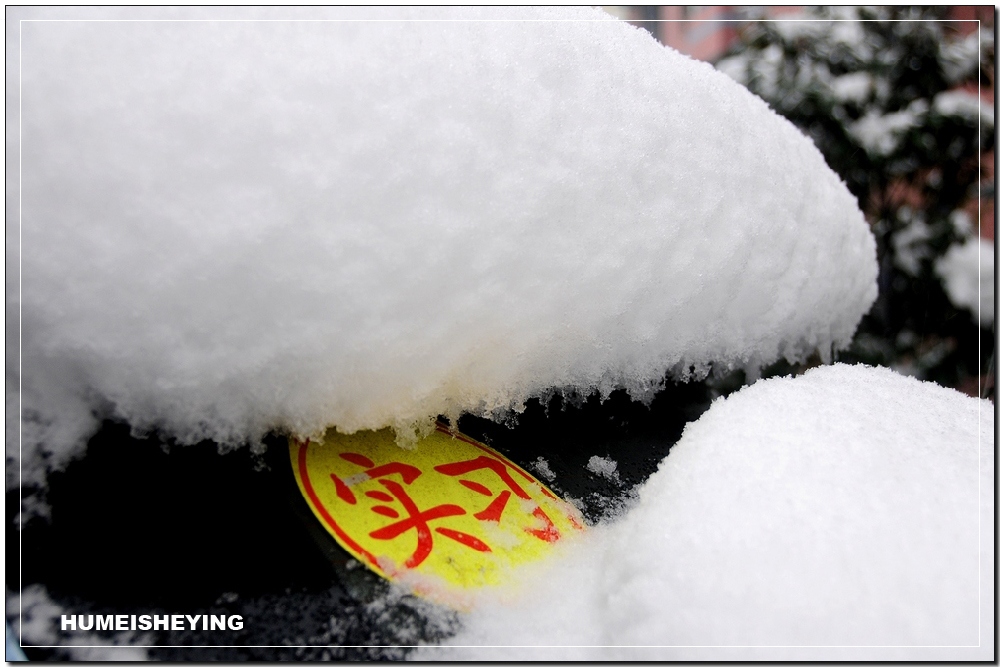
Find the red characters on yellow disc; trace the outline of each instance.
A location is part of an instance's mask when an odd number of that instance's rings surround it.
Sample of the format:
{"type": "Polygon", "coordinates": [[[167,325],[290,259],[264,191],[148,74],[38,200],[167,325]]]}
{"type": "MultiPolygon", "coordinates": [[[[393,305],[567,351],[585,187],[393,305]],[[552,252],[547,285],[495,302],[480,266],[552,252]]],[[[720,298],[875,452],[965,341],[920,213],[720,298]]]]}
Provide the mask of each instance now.
{"type": "Polygon", "coordinates": [[[398,579],[410,573],[420,573],[418,591],[447,601],[450,591],[502,584],[514,566],[542,558],[563,535],[583,529],[578,510],[557,497],[529,473],[490,448],[440,424],[434,433],[409,450],[396,445],[392,431],[362,432],[347,436],[330,431],[322,442],[292,442],[290,448],[297,482],[315,515],[342,546],[383,577],[398,579]]]}

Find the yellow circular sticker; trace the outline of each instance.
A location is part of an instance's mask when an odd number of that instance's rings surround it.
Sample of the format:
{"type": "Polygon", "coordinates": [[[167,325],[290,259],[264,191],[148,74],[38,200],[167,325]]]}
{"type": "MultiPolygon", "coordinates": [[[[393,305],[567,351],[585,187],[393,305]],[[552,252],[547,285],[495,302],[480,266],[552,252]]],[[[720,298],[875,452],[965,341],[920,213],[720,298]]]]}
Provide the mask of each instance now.
{"type": "Polygon", "coordinates": [[[406,580],[416,592],[443,601],[452,601],[456,592],[502,584],[512,567],[545,557],[555,542],[584,527],[577,508],[560,499],[534,477],[493,449],[439,423],[435,432],[407,450],[396,445],[392,430],[359,432],[349,436],[330,431],[322,442],[291,440],[290,453],[297,483],[313,512],[340,545],[381,576],[394,580],[406,580]]]}

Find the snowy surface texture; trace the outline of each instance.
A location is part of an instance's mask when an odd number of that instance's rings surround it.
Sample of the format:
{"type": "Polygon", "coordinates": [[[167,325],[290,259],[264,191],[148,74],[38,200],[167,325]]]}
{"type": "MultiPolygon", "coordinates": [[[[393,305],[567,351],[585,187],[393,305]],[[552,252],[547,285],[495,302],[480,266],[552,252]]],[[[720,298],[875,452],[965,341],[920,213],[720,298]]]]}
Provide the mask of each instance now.
{"type": "Polygon", "coordinates": [[[989,328],[994,323],[994,243],[990,240],[979,238],[971,238],[962,243],[952,245],[948,250],[935,264],[935,270],[940,277],[951,302],[957,307],[969,310],[975,320],[979,322],[981,327],[989,328]]]}
{"type": "Polygon", "coordinates": [[[428,657],[697,658],[726,659],[991,658],[993,641],[994,404],[881,368],[837,365],[813,369],[800,377],[763,380],[719,401],[691,425],[641,491],[637,505],[616,524],[596,527],[556,564],[523,587],[531,593],[515,604],[487,606],[466,620],[466,630],[451,641],[457,646],[576,646],[544,649],[455,648],[427,650],[428,657]]]}
{"type": "Polygon", "coordinates": [[[413,16],[524,19],[532,21],[236,22],[27,22],[22,24],[23,376],[27,442],[44,442],[56,462],[96,409],[191,442],[208,436],[226,445],[255,440],[274,427],[311,435],[333,423],[343,431],[394,425],[403,433],[436,414],[505,409],[552,386],[607,390],[617,385],[644,396],[667,374],[706,373],[709,365],[748,368],[845,346],[876,294],[875,244],[854,199],[808,139],[729,78],[659,45],[646,33],[591,9],[422,12],[413,16]]]}

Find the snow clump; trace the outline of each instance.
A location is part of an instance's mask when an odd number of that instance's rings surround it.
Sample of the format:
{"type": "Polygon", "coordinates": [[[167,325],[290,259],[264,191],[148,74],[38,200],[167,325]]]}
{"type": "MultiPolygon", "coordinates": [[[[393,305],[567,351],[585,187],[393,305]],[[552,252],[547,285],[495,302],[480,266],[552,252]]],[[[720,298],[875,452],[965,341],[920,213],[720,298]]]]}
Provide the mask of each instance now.
{"type": "Polygon", "coordinates": [[[424,650],[424,657],[483,659],[534,658],[583,659],[992,659],[994,579],[994,409],[991,403],[881,368],[839,365],[815,368],[796,378],[765,379],[717,402],[691,425],[638,495],[637,505],[616,524],[597,526],[522,588],[527,592],[520,601],[486,605],[467,618],[464,631],[449,641],[451,648],[424,650]],[[509,646],[549,648],[504,649],[509,646]]]}
{"type": "Polygon", "coordinates": [[[546,481],[550,482],[555,479],[555,474],[552,470],[547,460],[540,456],[531,464],[531,469],[540,477],[546,481]]]}
{"type": "Polygon", "coordinates": [[[404,435],[436,415],[504,411],[553,386],[607,392],[618,386],[649,397],[666,375],[682,378],[717,367],[754,369],[781,358],[797,360],[845,346],[876,295],[875,243],[855,200],[809,140],[739,84],[595,9],[415,10],[408,22],[399,8],[379,21],[160,21],[24,22],[21,27],[23,376],[26,472],[42,452],[57,466],[96,424],[93,415],[123,418],[139,431],[158,429],[184,443],[210,438],[226,446],[257,441],[272,428],[313,435],[334,424],[343,432],[392,426],[404,435]]]}
{"type": "Polygon", "coordinates": [[[585,469],[595,474],[617,483],[621,482],[617,469],[617,462],[609,457],[602,457],[595,455],[589,459],[585,469]]]}

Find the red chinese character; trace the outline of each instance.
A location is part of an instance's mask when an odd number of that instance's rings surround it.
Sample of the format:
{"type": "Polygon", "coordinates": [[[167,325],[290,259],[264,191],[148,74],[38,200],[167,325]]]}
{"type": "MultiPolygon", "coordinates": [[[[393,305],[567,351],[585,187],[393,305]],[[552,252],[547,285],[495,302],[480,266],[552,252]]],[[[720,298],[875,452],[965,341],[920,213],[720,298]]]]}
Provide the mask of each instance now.
{"type": "Polygon", "coordinates": [[[343,479],[331,472],[330,476],[334,482],[337,494],[340,499],[352,505],[356,504],[357,500],[350,487],[365,481],[393,474],[399,474],[404,482],[409,485],[423,473],[414,466],[398,462],[392,462],[376,467],[373,461],[361,454],[349,452],[338,454],[341,458],[357,465],[367,468],[365,472],[359,473],[343,479]]]}
{"type": "MultiPolygon", "coordinates": [[[[451,516],[458,516],[466,514],[466,510],[454,504],[441,504],[421,512],[401,485],[391,480],[378,480],[402,505],[407,514],[406,518],[373,531],[368,535],[374,539],[385,540],[393,539],[412,529],[416,529],[417,539],[417,546],[413,554],[405,563],[406,568],[415,568],[423,562],[433,549],[433,539],[430,529],[429,522],[434,520],[451,516]]],[[[434,531],[478,551],[485,552],[491,551],[488,545],[477,538],[464,532],[438,526],[434,531]]],[[[392,508],[377,506],[372,510],[387,509],[398,515],[392,508]]]]}
{"type": "MultiPolygon", "coordinates": [[[[496,474],[510,490],[503,490],[484,510],[472,515],[481,520],[499,522],[512,492],[520,499],[531,501],[531,497],[524,490],[513,478],[508,471],[506,463],[495,458],[487,456],[480,456],[475,459],[435,466],[434,470],[449,476],[459,476],[476,470],[487,469],[496,474]]],[[[536,503],[531,515],[543,523],[543,528],[524,528],[527,532],[544,541],[553,542],[559,539],[560,534],[547,514],[536,503]]],[[[468,480],[458,480],[461,484],[482,495],[493,496],[493,491],[481,484],[468,480]]]]}
{"type": "MultiPolygon", "coordinates": [[[[428,522],[438,519],[466,514],[466,510],[455,504],[443,504],[421,511],[399,483],[386,479],[378,479],[379,483],[388,490],[389,494],[382,491],[372,490],[365,492],[365,496],[384,503],[389,503],[398,500],[407,514],[406,518],[373,531],[368,535],[373,539],[392,540],[411,530],[416,530],[417,544],[415,551],[405,562],[404,566],[411,569],[420,565],[430,554],[433,548],[433,538],[428,522]]],[[[404,483],[409,485],[423,473],[414,466],[398,462],[392,462],[376,467],[374,462],[360,454],[348,452],[338,455],[343,459],[368,469],[364,472],[342,479],[335,474],[331,473],[339,499],[353,505],[357,503],[357,499],[350,487],[362,482],[398,473],[404,483]]],[[[438,526],[433,531],[483,553],[492,551],[487,544],[475,537],[464,532],[438,526]]],[[[376,505],[370,508],[373,513],[395,519],[401,517],[397,510],[387,505],[376,505]]]]}

